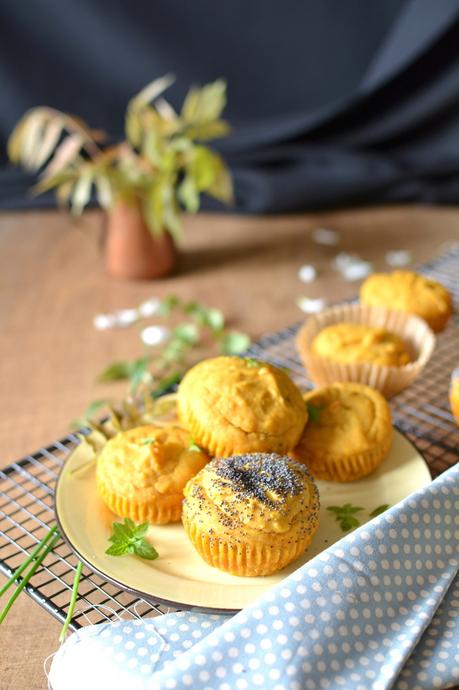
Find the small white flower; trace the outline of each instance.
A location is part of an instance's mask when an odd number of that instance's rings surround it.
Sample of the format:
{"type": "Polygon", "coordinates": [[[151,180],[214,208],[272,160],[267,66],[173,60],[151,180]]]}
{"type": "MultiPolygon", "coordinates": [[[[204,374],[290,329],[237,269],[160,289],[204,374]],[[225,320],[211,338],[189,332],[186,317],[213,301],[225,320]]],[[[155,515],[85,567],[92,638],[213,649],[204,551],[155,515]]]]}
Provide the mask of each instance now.
{"type": "Polygon", "coordinates": [[[385,258],[387,264],[393,267],[402,267],[408,265],[412,260],[412,253],[408,250],[394,250],[386,253],[385,258]]]}
{"type": "Polygon", "coordinates": [[[111,329],[115,327],[115,319],[113,315],[109,314],[99,314],[94,317],[93,322],[94,327],[98,330],[104,330],[111,329]]]}
{"type": "Polygon", "coordinates": [[[147,327],[142,330],[140,335],[141,339],[146,345],[151,346],[155,346],[160,344],[166,341],[169,337],[170,332],[168,328],[161,326],[157,326],[153,325],[147,327]]]}
{"type": "Polygon", "coordinates": [[[146,318],[150,317],[156,314],[161,301],[157,297],[153,297],[141,303],[138,308],[138,313],[141,317],[146,318]]]}
{"type": "Polygon", "coordinates": [[[306,297],[301,297],[297,299],[297,306],[304,312],[309,314],[318,313],[322,311],[327,305],[327,300],[322,298],[311,299],[306,297]]]}
{"type": "Polygon", "coordinates": [[[314,242],[323,245],[331,246],[335,246],[339,244],[340,240],[340,236],[338,232],[334,230],[325,228],[317,228],[312,232],[311,236],[314,242]]]}
{"type": "Polygon", "coordinates": [[[298,276],[299,280],[305,283],[311,283],[316,279],[317,275],[317,271],[315,266],[306,264],[301,267],[298,272],[298,276]]]}
{"type": "Polygon", "coordinates": [[[113,315],[115,320],[115,325],[119,327],[127,327],[135,323],[138,319],[138,314],[137,309],[124,309],[122,310],[115,311],[113,315]]]}

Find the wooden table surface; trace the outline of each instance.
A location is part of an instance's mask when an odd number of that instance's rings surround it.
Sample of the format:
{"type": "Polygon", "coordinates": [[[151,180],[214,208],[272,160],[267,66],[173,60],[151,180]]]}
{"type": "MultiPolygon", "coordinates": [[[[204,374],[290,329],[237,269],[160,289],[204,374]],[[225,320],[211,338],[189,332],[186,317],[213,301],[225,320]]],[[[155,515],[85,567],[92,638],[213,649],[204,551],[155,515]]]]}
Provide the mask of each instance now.
{"type": "MultiPolygon", "coordinates": [[[[284,217],[254,218],[203,214],[187,220],[180,266],[176,274],[162,281],[121,282],[104,275],[101,251],[102,239],[102,215],[92,210],[76,223],[63,214],[51,211],[0,214],[0,378],[1,384],[0,467],[67,433],[71,420],[81,415],[90,399],[121,395],[125,384],[105,385],[95,384],[96,375],[112,360],[137,357],[141,352],[137,328],[99,332],[93,326],[93,317],[99,313],[135,306],[149,297],[174,294],[222,309],[232,327],[248,332],[253,338],[296,322],[303,316],[294,302],[299,296],[324,297],[336,302],[357,292],[358,283],[345,282],[330,264],[337,251],[353,252],[374,263],[377,270],[387,270],[385,252],[395,249],[410,249],[414,264],[438,255],[447,243],[459,239],[459,210],[448,208],[410,207],[386,207],[284,217]],[[320,227],[332,228],[340,232],[340,247],[320,246],[312,241],[311,230],[320,227]],[[301,284],[296,273],[304,263],[313,263],[319,270],[319,278],[312,284],[301,284]]],[[[47,686],[42,663],[57,648],[60,625],[25,594],[21,595],[0,630],[0,690],[44,690],[47,686]]]]}

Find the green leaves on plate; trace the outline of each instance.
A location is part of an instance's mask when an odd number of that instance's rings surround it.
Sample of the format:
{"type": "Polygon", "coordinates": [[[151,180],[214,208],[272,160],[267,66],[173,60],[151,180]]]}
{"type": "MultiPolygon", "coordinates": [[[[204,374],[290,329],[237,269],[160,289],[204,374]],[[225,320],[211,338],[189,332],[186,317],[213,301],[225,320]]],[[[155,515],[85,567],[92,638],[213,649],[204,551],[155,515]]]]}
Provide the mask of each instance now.
{"type": "Polygon", "coordinates": [[[342,506],[331,506],[327,507],[328,511],[334,514],[335,518],[343,532],[346,532],[359,526],[361,522],[357,519],[356,514],[364,510],[365,508],[353,506],[350,504],[345,504],[342,506]]]}
{"type": "MultiPolygon", "coordinates": [[[[336,520],[344,533],[361,525],[360,521],[356,516],[356,514],[362,512],[364,509],[360,507],[353,506],[352,504],[345,504],[342,506],[331,506],[327,507],[328,511],[334,514],[336,520]]],[[[379,506],[369,513],[369,517],[372,518],[376,517],[386,511],[391,506],[388,504],[384,504],[379,506]]]]}
{"type": "Polygon", "coordinates": [[[148,560],[155,560],[159,555],[156,550],[145,538],[149,526],[148,523],[137,525],[129,518],[125,518],[123,523],[114,522],[112,525],[112,533],[108,539],[113,544],[104,552],[108,555],[115,556],[119,556],[127,554],[133,554],[148,560]]]}

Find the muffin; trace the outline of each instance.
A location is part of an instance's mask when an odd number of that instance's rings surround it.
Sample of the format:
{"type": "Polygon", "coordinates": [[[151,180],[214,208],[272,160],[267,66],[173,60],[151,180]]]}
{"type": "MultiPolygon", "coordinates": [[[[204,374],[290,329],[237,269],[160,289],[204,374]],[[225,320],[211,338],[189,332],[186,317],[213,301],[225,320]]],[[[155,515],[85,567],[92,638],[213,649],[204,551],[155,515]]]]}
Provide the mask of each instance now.
{"type": "Polygon", "coordinates": [[[188,480],[203,468],[208,461],[209,457],[192,442],[189,432],[176,426],[162,427],[148,425],[122,432],[107,442],[97,459],[96,481],[99,494],[110,510],[120,517],[129,517],[135,521],[156,524],[163,524],[180,520],[184,488],[188,480]]]}
{"type": "Polygon", "coordinates": [[[435,336],[425,321],[419,317],[383,307],[378,307],[352,303],[342,303],[326,309],[319,314],[310,316],[298,332],[296,346],[310,379],[319,387],[338,382],[355,382],[370,386],[380,391],[385,397],[390,398],[411,384],[422,371],[432,354],[435,344],[435,336]],[[344,350],[348,358],[365,357],[372,361],[344,361],[344,350]],[[363,339],[354,342],[351,329],[356,332],[366,334],[363,339]],[[338,349],[342,360],[330,359],[332,351],[335,358],[338,349]],[[319,355],[316,351],[317,343],[326,356],[319,355]],[[400,364],[408,355],[411,360],[404,364],[400,364]],[[337,332],[328,328],[340,326],[337,332]],[[381,360],[391,364],[382,365],[381,360]]]}
{"type": "Polygon", "coordinates": [[[424,319],[434,332],[438,332],[444,329],[452,313],[452,299],[450,294],[440,283],[410,271],[395,271],[391,273],[373,274],[366,279],[360,288],[360,299],[362,303],[377,306],[383,306],[416,315],[424,319]]]}
{"type": "Polygon", "coordinates": [[[182,520],[187,535],[202,558],[210,565],[235,575],[244,576],[265,576],[277,572],[301,555],[310,544],[318,526],[319,516],[319,496],[317,488],[306,467],[289,457],[275,454],[257,453],[214,459],[186,485],[183,505],[182,520]]]}
{"type": "Polygon", "coordinates": [[[384,366],[403,366],[409,363],[411,358],[405,344],[399,336],[384,329],[360,323],[337,323],[322,330],[315,338],[312,343],[312,350],[315,355],[341,363],[367,362],[384,366]]]}
{"type": "Polygon", "coordinates": [[[310,411],[310,419],[297,446],[291,455],[299,461],[305,463],[314,477],[323,480],[342,482],[350,482],[361,478],[373,472],[380,464],[390,449],[393,433],[390,409],[384,397],[377,391],[367,386],[356,383],[335,383],[320,389],[314,390],[303,397],[310,411]]]}
{"type": "Polygon", "coordinates": [[[300,391],[285,372],[267,363],[252,359],[222,356],[201,362],[188,371],[180,385],[178,393],[178,411],[181,424],[189,430],[196,442],[214,456],[226,457],[237,454],[257,452],[286,452],[297,444],[307,419],[307,415],[300,391]]]}
{"type": "Polygon", "coordinates": [[[449,393],[449,397],[451,409],[456,421],[459,426],[459,367],[452,372],[451,381],[449,393]]]}

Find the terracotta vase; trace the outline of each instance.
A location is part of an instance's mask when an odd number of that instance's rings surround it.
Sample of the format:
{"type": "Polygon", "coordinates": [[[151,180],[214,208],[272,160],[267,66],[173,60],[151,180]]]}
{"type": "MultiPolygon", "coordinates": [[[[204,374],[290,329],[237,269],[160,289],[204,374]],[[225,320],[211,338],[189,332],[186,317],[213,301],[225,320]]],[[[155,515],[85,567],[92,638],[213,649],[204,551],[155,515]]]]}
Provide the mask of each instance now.
{"type": "Polygon", "coordinates": [[[163,277],[171,272],[177,262],[177,254],[175,245],[170,233],[166,232],[159,235],[152,235],[142,215],[139,202],[133,201],[118,200],[108,212],[105,245],[105,265],[107,273],[113,277],[127,279],[150,279],[163,277]]]}

